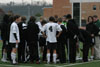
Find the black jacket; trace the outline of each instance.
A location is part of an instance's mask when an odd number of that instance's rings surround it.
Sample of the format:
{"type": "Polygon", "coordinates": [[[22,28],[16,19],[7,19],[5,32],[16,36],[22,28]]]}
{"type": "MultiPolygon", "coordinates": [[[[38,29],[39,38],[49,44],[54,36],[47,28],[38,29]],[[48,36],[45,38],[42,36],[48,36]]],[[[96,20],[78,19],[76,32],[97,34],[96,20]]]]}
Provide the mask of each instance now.
{"type": "Polygon", "coordinates": [[[90,34],[94,34],[95,36],[98,35],[99,29],[92,21],[91,23],[90,23],[86,25],[86,29],[90,34]]]}
{"type": "Polygon", "coordinates": [[[38,39],[39,28],[37,24],[33,22],[29,22],[27,28],[27,39],[29,42],[32,41],[37,41],[38,39]]]}
{"type": "Polygon", "coordinates": [[[27,32],[27,25],[25,26],[22,25],[26,23],[25,22],[21,22],[18,24],[20,35],[20,40],[26,40],[27,32]]]}
{"type": "Polygon", "coordinates": [[[92,39],[91,35],[88,31],[81,29],[78,31],[80,32],[79,36],[78,36],[80,41],[84,43],[92,43],[92,39]]]}
{"type": "Polygon", "coordinates": [[[79,34],[79,31],[78,26],[74,20],[72,19],[68,21],[67,26],[67,36],[70,38],[74,38],[74,36],[79,34]]]}
{"type": "Polygon", "coordinates": [[[64,25],[60,25],[61,29],[62,27],[62,32],[60,36],[58,37],[58,41],[64,43],[66,43],[66,36],[67,30],[65,26],[64,25]]]}
{"type": "Polygon", "coordinates": [[[9,27],[9,23],[5,22],[2,22],[1,25],[0,29],[1,27],[1,36],[2,40],[4,40],[8,41],[9,39],[9,29],[8,31],[9,27]]]}

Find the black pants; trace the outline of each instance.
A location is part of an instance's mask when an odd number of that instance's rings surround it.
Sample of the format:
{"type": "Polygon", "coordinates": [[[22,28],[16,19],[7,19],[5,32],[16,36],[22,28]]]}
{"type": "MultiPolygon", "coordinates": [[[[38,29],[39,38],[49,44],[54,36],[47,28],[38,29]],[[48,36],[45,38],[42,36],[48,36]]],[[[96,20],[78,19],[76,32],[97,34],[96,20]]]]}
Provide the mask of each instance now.
{"type": "Polygon", "coordinates": [[[59,58],[61,63],[66,63],[66,58],[65,47],[65,43],[61,42],[58,42],[57,46],[57,50],[58,58],[59,58]]]}
{"type": "Polygon", "coordinates": [[[24,62],[25,60],[25,47],[26,41],[25,40],[21,40],[21,41],[18,46],[18,61],[20,62],[24,62]]]}
{"type": "Polygon", "coordinates": [[[47,45],[45,45],[44,48],[43,55],[43,59],[41,60],[46,61],[47,51],[47,45]]]}
{"type": "Polygon", "coordinates": [[[30,59],[31,62],[34,62],[34,60],[37,61],[39,61],[39,57],[38,50],[38,46],[37,41],[30,41],[32,42],[28,42],[29,47],[30,59]]]}
{"type": "Polygon", "coordinates": [[[88,61],[88,55],[89,51],[90,43],[83,43],[83,61],[86,62],[88,61]]]}
{"type": "Polygon", "coordinates": [[[68,51],[69,57],[69,62],[71,63],[75,63],[76,61],[76,43],[77,41],[75,39],[71,38],[69,38],[69,42],[68,46],[69,44],[68,49],[69,53],[68,51]]]}

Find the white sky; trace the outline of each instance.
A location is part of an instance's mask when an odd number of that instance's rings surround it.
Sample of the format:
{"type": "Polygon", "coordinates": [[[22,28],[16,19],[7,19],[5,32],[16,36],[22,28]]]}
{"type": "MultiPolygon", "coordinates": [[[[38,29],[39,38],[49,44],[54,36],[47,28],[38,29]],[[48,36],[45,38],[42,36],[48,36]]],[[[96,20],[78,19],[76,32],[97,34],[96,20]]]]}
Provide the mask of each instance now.
{"type": "MultiPolygon", "coordinates": [[[[23,1],[21,0],[0,0],[0,3],[10,3],[8,2],[13,1],[17,3],[21,3],[23,1]]],[[[46,1],[48,3],[52,3],[53,0],[43,0],[46,1]]],[[[29,2],[30,4],[31,0],[29,0],[22,0],[25,2],[29,2]]],[[[33,1],[44,1],[42,0],[32,0],[33,1]]]]}

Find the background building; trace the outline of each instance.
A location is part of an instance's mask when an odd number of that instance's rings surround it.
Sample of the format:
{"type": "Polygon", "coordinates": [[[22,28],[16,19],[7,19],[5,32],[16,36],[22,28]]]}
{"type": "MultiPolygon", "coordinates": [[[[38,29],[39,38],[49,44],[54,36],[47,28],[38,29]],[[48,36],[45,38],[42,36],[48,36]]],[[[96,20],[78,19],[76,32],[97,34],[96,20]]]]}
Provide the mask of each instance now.
{"type": "Polygon", "coordinates": [[[100,0],[53,0],[53,7],[49,8],[44,8],[44,17],[48,18],[48,17],[52,16],[57,15],[60,17],[62,17],[64,15],[68,14],[72,14],[73,18],[77,20],[76,21],[80,26],[85,24],[88,17],[89,16],[98,15],[99,19],[100,17],[100,0]]]}

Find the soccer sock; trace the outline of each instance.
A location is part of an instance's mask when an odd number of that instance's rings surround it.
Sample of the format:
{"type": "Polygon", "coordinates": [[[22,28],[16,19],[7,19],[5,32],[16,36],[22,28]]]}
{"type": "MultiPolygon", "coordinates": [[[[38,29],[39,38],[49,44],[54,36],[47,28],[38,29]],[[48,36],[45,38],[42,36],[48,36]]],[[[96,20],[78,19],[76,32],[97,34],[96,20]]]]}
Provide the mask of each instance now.
{"type": "Polygon", "coordinates": [[[56,60],[57,56],[54,52],[53,57],[53,62],[56,63],[56,60]]]}
{"type": "Polygon", "coordinates": [[[7,58],[7,53],[5,52],[3,52],[3,59],[6,60],[7,58]]]}
{"type": "Polygon", "coordinates": [[[16,54],[12,52],[11,54],[11,58],[15,63],[16,59],[16,54]]]}
{"type": "Polygon", "coordinates": [[[49,64],[50,60],[50,53],[47,53],[47,61],[49,64]]]}

